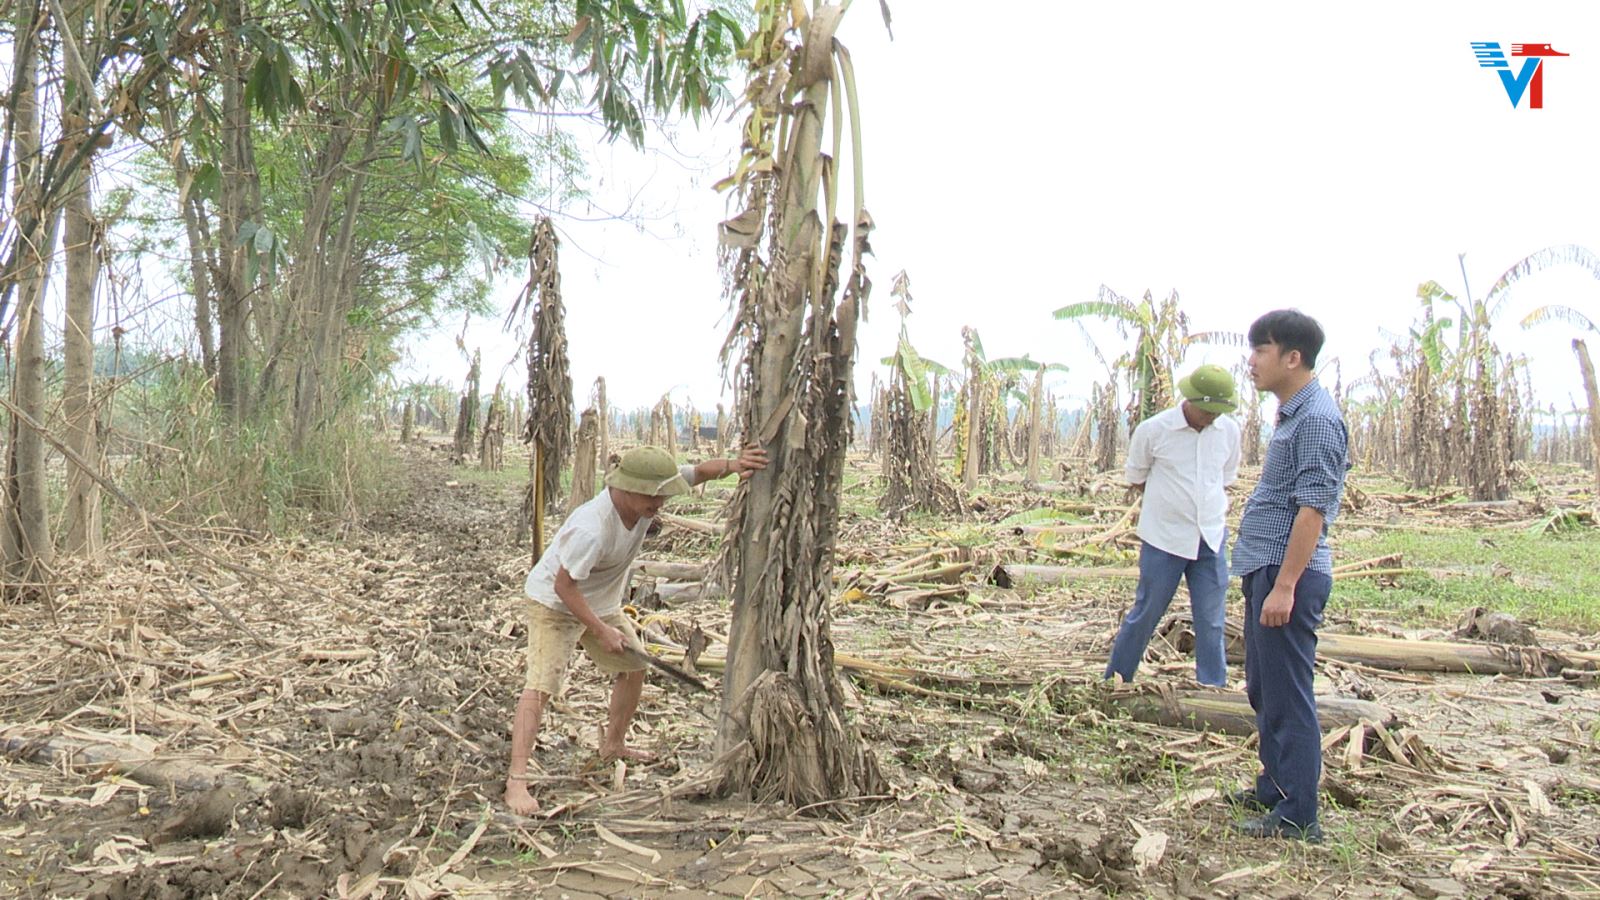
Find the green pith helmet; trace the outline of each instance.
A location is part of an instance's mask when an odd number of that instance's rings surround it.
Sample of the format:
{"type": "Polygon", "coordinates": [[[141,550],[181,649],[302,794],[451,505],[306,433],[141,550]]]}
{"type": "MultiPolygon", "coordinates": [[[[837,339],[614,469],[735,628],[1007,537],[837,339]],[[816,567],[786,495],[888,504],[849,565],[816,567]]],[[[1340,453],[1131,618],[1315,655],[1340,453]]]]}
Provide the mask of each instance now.
{"type": "Polygon", "coordinates": [[[1231,375],[1220,366],[1208,364],[1200,366],[1178,382],[1178,390],[1190,404],[1202,411],[1220,414],[1234,411],[1237,407],[1235,386],[1231,375]]]}
{"type": "Polygon", "coordinates": [[[604,482],[607,486],[642,495],[670,497],[686,493],[690,488],[679,472],[675,460],[664,450],[651,445],[631,449],[623,453],[617,466],[605,476],[604,482]]]}

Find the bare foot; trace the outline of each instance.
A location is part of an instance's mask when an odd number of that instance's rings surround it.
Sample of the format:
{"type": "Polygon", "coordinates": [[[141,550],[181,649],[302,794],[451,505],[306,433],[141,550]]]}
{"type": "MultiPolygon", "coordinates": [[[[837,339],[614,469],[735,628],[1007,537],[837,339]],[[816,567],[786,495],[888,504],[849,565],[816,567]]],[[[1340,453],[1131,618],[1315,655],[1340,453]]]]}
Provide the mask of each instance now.
{"type": "Polygon", "coordinates": [[[512,813],[521,816],[530,816],[536,814],[539,810],[539,805],[537,801],[529,792],[525,780],[507,780],[504,799],[507,806],[512,813]]]}
{"type": "Polygon", "coordinates": [[[608,762],[620,759],[636,762],[647,763],[656,761],[658,757],[655,753],[640,749],[623,746],[615,747],[602,746],[599,751],[601,759],[608,762]]]}

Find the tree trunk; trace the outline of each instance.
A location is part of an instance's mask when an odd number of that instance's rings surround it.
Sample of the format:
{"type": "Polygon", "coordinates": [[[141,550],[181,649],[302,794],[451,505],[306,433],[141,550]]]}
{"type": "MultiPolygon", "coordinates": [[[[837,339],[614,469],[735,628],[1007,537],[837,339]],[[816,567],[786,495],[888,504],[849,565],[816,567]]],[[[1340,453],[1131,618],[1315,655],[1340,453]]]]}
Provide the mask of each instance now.
{"type": "Polygon", "coordinates": [[[726,788],[836,813],[841,809],[825,801],[881,793],[884,778],[847,714],[834,660],[829,605],[845,454],[851,430],[852,377],[857,317],[869,287],[861,260],[871,222],[861,204],[858,172],[852,272],[842,299],[834,305],[847,228],[819,216],[819,194],[828,189],[827,218],[833,219],[833,167],[821,154],[823,116],[829,105],[839,7],[819,5],[807,21],[801,45],[791,46],[771,33],[751,38],[751,128],[762,135],[755,145],[771,143],[784,165],[771,172],[746,174],[740,195],[748,207],[733,222],[772,223],[754,238],[742,239],[724,223],[723,242],[738,248],[730,267],[737,298],[734,339],[743,345],[738,403],[745,442],[760,444],[771,454],[768,468],[741,484],[731,508],[728,540],[733,606],[718,742],[726,788]],[[764,97],[760,86],[768,69],[796,72],[779,96],[764,97]]]}
{"type": "Polygon", "coordinates": [[[460,401],[452,449],[452,462],[464,465],[474,448],[477,429],[478,412],[480,399],[480,388],[481,356],[479,351],[475,351],[460,401]]]}
{"type": "Polygon", "coordinates": [[[1030,410],[1027,439],[1026,472],[1026,479],[1029,484],[1039,483],[1040,451],[1042,424],[1041,416],[1042,410],[1044,368],[1036,370],[1030,397],[1030,410]]]}
{"type": "MultiPolygon", "coordinates": [[[[12,157],[14,161],[12,209],[18,221],[37,221],[40,225],[24,236],[16,276],[17,298],[11,379],[12,403],[37,421],[45,420],[43,306],[59,211],[43,207],[37,65],[41,22],[37,16],[39,4],[20,3],[15,6],[16,27],[13,33],[13,136],[12,157]]],[[[8,588],[30,591],[44,588],[53,554],[47,515],[46,475],[43,437],[13,416],[10,422],[4,473],[3,520],[0,542],[8,588]]]]}
{"type": "Polygon", "coordinates": [[[402,444],[409,444],[413,440],[415,427],[415,404],[413,400],[408,398],[404,404],[402,415],[400,440],[402,444]]]}
{"type": "Polygon", "coordinates": [[[1594,502],[1600,507],[1600,417],[1600,389],[1597,389],[1595,371],[1584,340],[1574,338],[1572,342],[1573,349],[1578,361],[1588,404],[1588,419],[1591,450],[1590,460],[1595,476],[1595,489],[1594,502]]]}
{"type": "MultiPolygon", "coordinates": [[[[85,460],[98,464],[95,403],[93,397],[93,355],[94,301],[98,270],[99,227],[93,216],[89,182],[90,165],[87,160],[75,177],[66,199],[65,222],[66,263],[64,343],[64,365],[62,403],[66,445],[85,460]]],[[[103,536],[99,487],[92,477],[75,466],[68,466],[63,521],[63,550],[69,554],[95,559],[100,555],[103,536]]]]}
{"type": "MultiPolygon", "coordinates": [[[[1176,727],[1248,737],[1256,732],[1256,716],[1245,694],[1210,690],[1190,690],[1158,693],[1142,691],[1113,695],[1110,702],[1128,711],[1133,720],[1171,727],[1176,727]]],[[[1325,733],[1369,721],[1391,728],[1396,724],[1395,714],[1377,703],[1345,697],[1319,696],[1315,700],[1320,729],[1325,733]]]]}
{"type": "Polygon", "coordinates": [[[912,510],[944,514],[960,512],[961,496],[942,476],[926,442],[925,419],[915,409],[907,374],[896,365],[885,393],[886,399],[879,428],[885,433],[882,467],[885,493],[879,499],[878,508],[892,521],[903,521],[912,510]]]}
{"type": "Polygon", "coordinates": [[[596,411],[591,407],[581,415],[573,458],[573,474],[567,511],[569,515],[596,495],[596,462],[599,427],[596,411]]]}
{"type": "Polygon", "coordinates": [[[360,177],[348,177],[345,156],[355,134],[348,121],[338,120],[325,123],[325,143],[317,155],[307,190],[306,209],[294,253],[295,270],[289,282],[285,320],[299,325],[295,342],[300,351],[296,373],[291,447],[297,451],[303,449],[309,432],[324,420],[324,383],[332,377],[339,364],[333,351],[336,341],[341,303],[337,287],[341,274],[333,265],[336,241],[331,233],[336,188],[344,187],[348,209],[341,228],[353,231],[354,216],[359,210],[360,177]]]}
{"type": "Polygon", "coordinates": [[[248,338],[246,328],[250,286],[245,277],[248,255],[254,252],[253,241],[243,245],[237,240],[241,226],[255,215],[260,204],[252,202],[252,184],[257,175],[254,162],[251,115],[245,95],[245,84],[253,63],[241,37],[248,0],[225,0],[223,7],[223,30],[216,36],[220,47],[222,92],[222,144],[220,160],[219,244],[225,264],[216,290],[218,325],[217,358],[217,402],[224,415],[236,422],[248,414],[246,399],[242,395],[242,370],[248,338]]]}
{"type": "Polygon", "coordinates": [[[553,504],[559,495],[560,475],[572,452],[572,420],[573,398],[568,359],[559,267],[559,242],[550,218],[541,216],[533,229],[529,247],[530,278],[520,302],[534,321],[527,352],[529,415],[529,431],[525,436],[538,451],[542,483],[536,493],[541,504],[553,504]]]}
{"type": "Polygon", "coordinates": [[[595,383],[596,409],[598,421],[599,467],[601,473],[609,470],[611,453],[610,438],[610,412],[607,400],[605,378],[597,377],[595,383]]]}
{"type": "Polygon", "coordinates": [[[970,370],[965,393],[967,406],[965,444],[965,454],[963,462],[963,487],[970,494],[977,489],[980,460],[982,449],[981,435],[983,430],[982,410],[981,379],[976,371],[970,370]]]}
{"type": "Polygon", "coordinates": [[[504,400],[502,391],[498,386],[484,417],[482,433],[479,442],[479,465],[482,470],[499,471],[503,464],[504,422],[504,400]]]}
{"type": "MultiPolygon", "coordinates": [[[[209,377],[217,375],[217,357],[213,310],[214,300],[210,266],[214,264],[214,251],[207,225],[205,206],[195,189],[193,168],[186,149],[182,149],[171,156],[175,181],[178,188],[180,216],[183,222],[188,251],[188,263],[194,307],[194,322],[204,370],[209,377]]],[[[175,100],[172,96],[170,80],[162,78],[161,89],[166,101],[159,106],[162,126],[168,135],[179,134],[175,100]]]]}

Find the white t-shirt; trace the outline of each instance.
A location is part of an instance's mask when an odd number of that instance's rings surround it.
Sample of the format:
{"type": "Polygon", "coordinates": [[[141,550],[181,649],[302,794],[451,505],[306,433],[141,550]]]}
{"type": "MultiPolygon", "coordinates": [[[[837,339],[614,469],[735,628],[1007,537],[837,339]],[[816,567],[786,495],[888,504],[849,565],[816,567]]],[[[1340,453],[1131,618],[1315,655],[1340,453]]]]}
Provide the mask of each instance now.
{"type": "MultiPolygon", "coordinates": [[[[560,568],[565,567],[595,614],[603,617],[620,611],[631,565],[638,554],[653,518],[641,517],[631,530],[625,527],[620,514],[612,502],[609,489],[603,488],[599,494],[573,511],[561,525],[552,541],[526,579],[525,592],[528,597],[554,610],[571,615],[555,591],[554,582],[560,568]]],[[[691,486],[695,484],[694,466],[679,466],[679,472],[691,486]]]]}
{"type": "Polygon", "coordinates": [[[1180,406],[1166,410],[1139,424],[1131,438],[1125,473],[1129,482],[1146,484],[1137,532],[1141,540],[1172,555],[1188,559],[1197,559],[1201,539],[1215,551],[1220,551],[1226,523],[1227,499],[1224,488],[1236,479],[1240,462],[1240,426],[1227,415],[1217,417],[1212,425],[1199,432],[1190,427],[1180,406]]]}

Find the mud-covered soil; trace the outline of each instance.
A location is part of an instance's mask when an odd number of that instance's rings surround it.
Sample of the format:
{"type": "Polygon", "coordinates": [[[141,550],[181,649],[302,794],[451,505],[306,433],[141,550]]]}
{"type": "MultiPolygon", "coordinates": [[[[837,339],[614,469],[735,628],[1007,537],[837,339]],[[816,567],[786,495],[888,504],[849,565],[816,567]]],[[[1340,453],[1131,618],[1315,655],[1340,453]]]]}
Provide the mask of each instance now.
{"type": "MultiPolygon", "coordinates": [[[[834,635],[842,655],[951,678],[851,677],[851,710],[891,781],[893,795],[829,811],[677,796],[710,759],[717,671],[703,672],[714,692],[695,696],[652,676],[632,738],[662,761],[623,769],[599,763],[595,751],[609,686],[585,660],[548,718],[536,756],[543,816],[517,820],[498,804],[522,662],[521,582],[529,561],[514,542],[521,476],[451,469],[440,447],[408,448],[393,504],[324,538],[206,546],[250,572],[124,543],[105,567],[65,572],[54,616],[40,604],[4,607],[0,679],[0,897],[755,896],[1018,897],[1096,895],[1167,897],[1253,896],[1530,897],[1600,893],[1600,778],[1595,775],[1600,706],[1594,687],[1561,678],[1403,674],[1326,664],[1320,689],[1382,702],[1401,718],[1402,763],[1380,746],[1329,746],[1324,847],[1236,838],[1218,794],[1253,773],[1251,739],[1142,724],[1120,715],[1095,683],[1129,583],[1100,579],[1028,594],[983,583],[986,564],[1025,553],[1022,541],[974,542],[971,534],[1038,499],[997,491],[973,521],[899,530],[866,513],[847,516],[834,635]],[[976,564],[959,591],[915,596],[887,588],[872,573],[940,546],[975,545],[976,564]],[[46,741],[121,746],[123,757],[156,757],[184,787],[152,787],[101,763],[43,761],[46,741]],[[205,597],[235,613],[250,634],[232,625],[205,597]]],[[[657,631],[726,633],[727,602],[689,590],[659,605],[644,587],[637,606],[657,631]]],[[[705,560],[714,538],[671,525],[645,546],[651,559],[705,560]]],[[[1347,610],[1330,615],[1330,630],[1400,632],[1380,612],[1347,610]]],[[[1142,681],[1183,685],[1192,664],[1159,647],[1142,681]]],[[[728,484],[674,504],[677,514],[713,518],[728,484]]],[[[1543,634],[1546,645],[1579,646],[1575,637],[1543,634]]]]}

